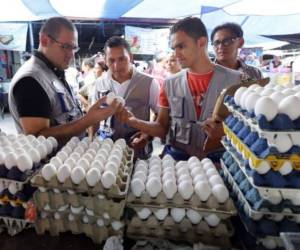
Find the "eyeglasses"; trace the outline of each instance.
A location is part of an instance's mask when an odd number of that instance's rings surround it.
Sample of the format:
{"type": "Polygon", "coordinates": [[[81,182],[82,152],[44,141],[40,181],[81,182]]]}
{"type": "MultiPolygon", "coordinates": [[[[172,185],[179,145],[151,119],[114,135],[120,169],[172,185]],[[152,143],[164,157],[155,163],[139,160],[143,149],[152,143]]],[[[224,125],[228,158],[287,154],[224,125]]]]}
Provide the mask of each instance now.
{"type": "Polygon", "coordinates": [[[67,51],[73,51],[74,53],[78,52],[80,48],[78,46],[74,46],[67,43],[64,43],[60,42],[50,35],[48,33],[48,37],[58,44],[61,48],[67,51]]]}
{"type": "Polygon", "coordinates": [[[222,44],[223,46],[227,47],[234,43],[234,42],[240,38],[237,37],[228,37],[230,38],[226,38],[222,40],[218,40],[214,41],[210,44],[212,44],[212,46],[217,47],[222,44]]]}

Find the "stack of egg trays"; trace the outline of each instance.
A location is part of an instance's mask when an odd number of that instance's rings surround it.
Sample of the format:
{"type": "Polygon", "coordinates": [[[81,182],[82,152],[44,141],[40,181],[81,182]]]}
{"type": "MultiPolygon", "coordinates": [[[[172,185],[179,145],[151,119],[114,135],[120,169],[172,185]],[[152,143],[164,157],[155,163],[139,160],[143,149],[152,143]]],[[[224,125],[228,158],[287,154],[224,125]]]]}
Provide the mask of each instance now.
{"type": "Polygon", "coordinates": [[[269,180],[262,177],[262,175],[256,174],[256,171],[249,171],[249,172],[253,178],[254,182],[258,185],[263,181],[264,185],[272,186],[277,187],[290,187],[294,188],[296,187],[300,186],[300,173],[299,168],[300,162],[300,158],[299,154],[295,154],[287,155],[289,154],[268,155],[265,159],[259,158],[237,137],[225,123],[223,123],[225,134],[228,141],[231,141],[232,146],[234,146],[237,150],[243,154],[243,160],[245,160],[245,157],[253,162],[254,168],[257,168],[260,163],[264,160],[267,160],[272,169],[269,170],[272,171],[272,176],[277,176],[277,178],[281,178],[282,181],[273,183],[269,180]],[[284,176],[283,176],[277,171],[281,168],[285,161],[291,161],[294,168],[292,172],[284,176]],[[292,177],[294,185],[293,186],[289,180],[292,177]]]}
{"type": "Polygon", "coordinates": [[[59,208],[68,205],[76,207],[81,207],[81,206],[94,211],[95,217],[99,216],[101,217],[104,213],[108,214],[110,218],[119,220],[123,215],[128,191],[130,183],[130,179],[133,167],[133,150],[127,147],[123,154],[122,162],[119,171],[116,183],[109,189],[105,189],[100,181],[93,187],[89,187],[85,179],[77,185],[72,182],[71,178],[67,179],[64,183],[60,183],[55,175],[50,181],[44,180],[40,172],[32,178],[31,182],[33,186],[38,187],[38,189],[34,195],[34,200],[38,210],[38,217],[35,223],[35,227],[38,234],[42,234],[46,231],[49,231],[53,236],[69,230],[75,233],[84,233],[94,241],[94,242],[99,244],[109,236],[123,233],[123,228],[116,232],[109,225],[107,228],[98,226],[93,224],[84,226],[80,221],[78,225],[83,225],[75,228],[70,228],[74,223],[66,219],[57,220],[52,216],[48,216],[45,218],[42,217],[43,212],[55,214],[59,208]],[[49,210],[45,211],[47,205],[49,210]],[[77,228],[81,232],[76,231],[77,228]]]}
{"type": "MultiPolygon", "coordinates": [[[[176,241],[186,241],[190,243],[203,242],[204,244],[208,244],[222,246],[228,250],[231,246],[229,239],[233,234],[234,230],[229,220],[231,213],[219,213],[215,212],[221,220],[219,224],[215,227],[211,227],[203,220],[197,224],[192,224],[189,219],[185,217],[179,222],[175,222],[170,213],[166,217],[164,220],[159,220],[154,216],[154,212],[165,207],[152,206],[145,206],[152,212],[152,213],[148,218],[144,220],[137,216],[138,212],[145,207],[142,205],[128,205],[128,207],[133,210],[131,215],[127,215],[127,226],[126,235],[131,238],[137,239],[154,238],[166,239],[176,241]]],[[[203,216],[211,214],[212,210],[199,209],[188,207],[198,211],[203,216]]],[[[169,207],[170,210],[173,207],[169,207]]]]}
{"type": "Polygon", "coordinates": [[[299,189],[293,188],[280,188],[265,186],[259,186],[255,184],[254,178],[250,175],[242,155],[237,151],[235,147],[231,145],[229,141],[225,140],[222,140],[222,144],[223,144],[227,152],[223,155],[224,157],[224,162],[227,167],[227,163],[234,161],[236,164],[237,168],[241,169],[245,177],[251,186],[256,189],[258,193],[262,199],[260,205],[257,209],[260,209],[264,207],[267,207],[273,211],[281,212],[285,207],[292,211],[296,213],[300,213],[300,204],[296,203],[295,205],[291,199],[299,197],[299,189]],[[273,205],[269,202],[273,199],[278,199],[278,194],[280,194],[282,201],[279,205],[273,205]]]}
{"type": "Polygon", "coordinates": [[[220,246],[225,245],[229,247],[229,238],[233,235],[234,231],[229,219],[230,217],[235,216],[237,212],[233,202],[230,198],[224,203],[218,203],[217,199],[212,194],[206,202],[201,201],[198,196],[194,193],[189,200],[184,200],[177,189],[177,191],[172,199],[168,199],[162,190],[154,199],[145,190],[140,197],[134,196],[129,187],[129,191],[127,199],[127,207],[128,207],[134,210],[134,216],[127,218],[127,228],[126,235],[135,239],[142,239],[146,236],[150,236],[155,237],[181,241],[188,241],[192,243],[199,242],[200,237],[204,243],[218,245],[220,246]],[[155,216],[151,216],[146,220],[141,220],[137,215],[137,211],[143,208],[149,208],[152,212],[158,209],[169,208],[177,208],[192,209],[205,214],[216,213],[221,219],[220,225],[216,228],[211,228],[203,221],[198,225],[192,225],[188,219],[183,219],[183,221],[179,223],[174,222],[171,216],[167,216],[165,221],[158,221],[155,216]],[[172,225],[174,231],[170,231],[170,227],[168,223],[172,225]],[[217,238],[222,234],[222,239],[217,238]]]}
{"type": "Polygon", "coordinates": [[[9,235],[13,236],[22,231],[23,229],[28,228],[33,226],[32,222],[25,219],[25,212],[27,207],[27,203],[32,199],[32,196],[35,190],[30,184],[28,176],[24,182],[1,178],[0,180],[1,186],[7,191],[1,195],[0,201],[1,205],[0,206],[1,210],[0,221],[0,228],[6,229],[9,235]],[[16,186],[16,190],[18,190],[14,195],[9,192],[8,187],[11,183],[16,186]],[[9,214],[5,213],[6,209],[9,214]]]}
{"type": "Polygon", "coordinates": [[[299,215],[289,213],[289,211],[284,211],[280,213],[275,213],[264,209],[260,210],[255,210],[245,196],[245,195],[241,190],[234,177],[228,169],[223,160],[221,161],[222,172],[225,180],[231,188],[231,193],[235,201],[237,207],[239,211],[239,215],[244,225],[246,230],[250,233],[253,239],[255,239],[257,245],[264,245],[266,241],[272,240],[276,245],[275,249],[281,249],[283,245],[282,241],[279,236],[279,230],[280,226],[283,226],[283,223],[287,222],[293,225],[293,228],[288,228],[285,230],[296,230],[300,230],[300,225],[296,224],[296,220],[299,220],[299,215]],[[281,222],[277,222],[276,219],[278,217],[283,220],[281,222]],[[261,222],[264,221],[264,224],[261,222]]]}
{"type": "Polygon", "coordinates": [[[59,236],[59,234],[68,231],[72,232],[74,234],[84,234],[88,237],[92,239],[95,244],[100,244],[110,236],[115,235],[123,235],[123,227],[118,228],[117,230],[113,229],[111,225],[112,221],[111,219],[108,219],[101,216],[89,216],[85,213],[81,212],[78,214],[72,214],[74,220],[70,220],[69,217],[71,211],[69,209],[62,211],[48,211],[44,210],[38,212],[38,217],[35,223],[35,227],[37,234],[41,235],[48,231],[52,236],[59,236]],[[104,222],[102,225],[98,225],[96,221],[100,219],[104,222]],[[88,223],[84,221],[84,217],[88,219],[88,223]]]}

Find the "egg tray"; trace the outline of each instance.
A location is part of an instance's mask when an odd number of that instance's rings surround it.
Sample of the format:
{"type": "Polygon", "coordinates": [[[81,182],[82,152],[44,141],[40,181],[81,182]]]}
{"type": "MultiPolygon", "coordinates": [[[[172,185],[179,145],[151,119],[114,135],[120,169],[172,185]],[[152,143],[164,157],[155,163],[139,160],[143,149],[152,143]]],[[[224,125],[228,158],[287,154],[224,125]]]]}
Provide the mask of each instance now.
{"type": "Polygon", "coordinates": [[[6,231],[10,236],[14,236],[19,233],[25,229],[33,227],[33,224],[23,219],[19,219],[8,217],[4,217],[0,216],[0,232],[6,231]]]}
{"type": "MultiPolygon", "coordinates": [[[[29,182],[34,175],[40,170],[43,165],[43,163],[39,163],[41,164],[34,164],[34,166],[31,170],[27,170],[21,175],[19,175],[23,172],[20,172],[16,166],[12,167],[13,168],[9,171],[15,170],[19,173],[16,178],[12,179],[2,175],[0,178],[0,182],[8,186],[10,183],[14,183],[19,186],[20,186],[29,182]]],[[[0,169],[2,167],[6,168],[5,167],[4,165],[0,165],[0,169]]]]}
{"type": "Polygon", "coordinates": [[[276,212],[268,211],[270,210],[264,208],[260,208],[260,210],[256,210],[251,206],[243,193],[240,189],[238,185],[222,160],[221,161],[221,165],[224,176],[227,182],[231,187],[232,191],[240,202],[242,203],[244,211],[246,215],[254,220],[258,220],[262,217],[264,216],[271,219],[271,218],[275,218],[277,216],[283,215],[289,219],[292,220],[296,221],[300,221],[300,214],[298,213],[293,213],[290,209],[288,210],[284,209],[280,212],[276,212]]]}
{"type": "Polygon", "coordinates": [[[80,234],[82,233],[93,240],[93,242],[97,244],[101,244],[105,240],[111,236],[118,235],[123,235],[124,226],[116,232],[111,226],[103,226],[99,227],[94,222],[93,224],[85,223],[79,220],[70,221],[66,218],[59,219],[49,218],[44,218],[38,217],[34,224],[36,232],[39,235],[46,234],[44,233],[48,231],[52,236],[59,236],[59,234],[65,232],[70,231],[74,234],[80,234]]]}
{"type": "MultiPolygon", "coordinates": [[[[227,151],[223,154],[223,158],[222,156],[223,161],[228,163],[232,161],[236,162],[239,169],[241,169],[244,175],[252,187],[254,187],[258,192],[263,199],[267,201],[276,198],[279,192],[281,196],[286,207],[289,207],[296,211],[300,211],[300,205],[294,205],[292,202],[291,197],[296,197],[299,193],[299,189],[293,188],[281,188],[269,186],[259,186],[256,184],[258,175],[253,175],[253,172],[254,171],[247,169],[251,167],[246,166],[243,160],[241,160],[241,155],[238,154],[235,149],[231,147],[226,143],[223,140],[222,142],[224,146],[227,151]]],[[[267,180],[265,184],[268,184],[267,180]]]]}
{"type": "Polygon", "coordinates": [[[39,187],[43,187],[53,189],[58,189],[62,191],[72,190],[78,193],[85,193],[93,195],[98,194],[102,194],[110,198],[125,198],[127,194],[130,182],[130,178],[133,166],[133,149],[129,149],[129,154],[128,158],[126,162],[121,164],[122,165],[123,171],[120,170],[115,184],[109,189],[105,189],[102,184],[100,180],[94,187],[90,187],[87,183],[86,178],[77,185],[73,183],[70,177],[63,183],[59,182],[56,176],[53,176],[50,181],[46,181],[41,175],[41,171],[36,175],[32,178],[31,182],[33,186],[39,187]]]}
{"type": "Polygon", "coordinates": [[[34,201],[36,206],[39,210],[43,210],[46,205],[49,205],[51,210],[52,211],[56,210],[66,205],[69,205],[75,207],[80,207],[82,206],[90,210],[94,211],[95,215],[101,215],[104,213],[108,213],[110,217],[117,220],[123,216],[126,201],[123,199],[108,199],[104,196],[101,195],[87,196],[83,194],[75,194],[77,193],[70,194],[66,192],[57,193],[52,190],[48,190],[47,192],[42,192],[38,189],[34,194],[34,201]]]}
{"type": "Polygon", "coordinates": [[[171,216],[167,216],[164,221],[158,221],[155,216],[151,216],[146,220],[141,220],[138,216],[134,216],[132,219],[126,222],[127,226],[126,233],[127,237],[135,239],[155,238],[166,239],[174,241],[187,242],[192,243],[196,243],[200,241],[205,244],[218,245],[230,250],[231,246],[229,238],[233,235],[234,231],[233,227],[229,221],[225,221],[221,223],[215,228],[209,227],[206,222],[202,221],[197,225],[192,225],[190,221],[185,218],[179,223],[174,222],[171,216]]]}
{"type": "Polygon", "coordinates": [[[127,206],[136,207],[145,207],[161,209],[162,208],[184,208],[188,209],[190,208],[198,211],[202,211],[206,212],[210,211],[214,213],[223,214],[227,214],[230,216],[234,216],[237,212],[231,199],[229,199],[224,203],[218,203],[217,199],[212,195],[211,195],[206,202],[202,202],[199,198],[197,194],[193,193],[193,194],[189,200],[184,200],[178,191],[174,196],[172,200],[167,199],[167,198],[162,190],[156,198],[151,198],[149,194],[145,190],[140,197],[135,197],[132,192],[129,192],[127,199],[127,206]]]}
{"type": "Polygon", "coordinates": [[[300,170],[300,155],[298,154],[286,155],[282,154],[274,155],[269,155],[265,158],[260,158],[255,155],[248,147],[248,146],[243,143],[230,129],[224,122],[223,126],[225,134],[230,141],[231,141],[238,151],[240,151],[247,159],[251,159],[254,168],[257,168],[262,161],[268,161],[270,165],[273,170],[278,171],[284,163],[286,161],[291,161],[293,164],[293,168],[298,171],[300,170]]]}
{"type": "Polygon", "coordinates": [[[226,98],[225,102],[224,103],[228,110],[230,112],[236,116],[242,119],[246,122],[246,124],[253,128],[257,131],[262,133],[266,135],[271,134],[286,134],[299,133],[300,131],[300,118],[296,119],[298,120],[293,121],[286,115],[282,114],[278,114],[272,121],[268,122],[265,117],[266,116],[261,115],[257,117],[252,113],[251,114],[240,107],[234,104],[226,98]],[[281,120],[281,122],[284,122],[285,128],[288,123],[288,129],[284,128],[283,130],[281,126],[277,126],[273,123],[277,120],[281,120]]]}

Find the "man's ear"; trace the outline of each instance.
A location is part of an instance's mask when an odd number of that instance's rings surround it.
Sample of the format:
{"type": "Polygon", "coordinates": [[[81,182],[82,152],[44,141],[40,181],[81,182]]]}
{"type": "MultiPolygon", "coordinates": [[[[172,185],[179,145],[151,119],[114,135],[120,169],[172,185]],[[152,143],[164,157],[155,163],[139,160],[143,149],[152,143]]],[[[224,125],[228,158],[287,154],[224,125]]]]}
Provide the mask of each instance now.
{"type": "Polygon", "coordinates": [[[205,37],[200,37],[197,41],[197,45],[200,47],[207,47],[208,39],[205,37]]]}
{"type": "Polygon", "coordinates": [[[239,41],[239,48],[242,48],[244,44],[244,38],[240,38],[239,41]]]}
{"type": "Polygon", "coordinates": [[[43,47],[46,47],[49,43],[50,38],[46,34],[42,33],[41,35],[40,33],[40,42],[43,47]]]}

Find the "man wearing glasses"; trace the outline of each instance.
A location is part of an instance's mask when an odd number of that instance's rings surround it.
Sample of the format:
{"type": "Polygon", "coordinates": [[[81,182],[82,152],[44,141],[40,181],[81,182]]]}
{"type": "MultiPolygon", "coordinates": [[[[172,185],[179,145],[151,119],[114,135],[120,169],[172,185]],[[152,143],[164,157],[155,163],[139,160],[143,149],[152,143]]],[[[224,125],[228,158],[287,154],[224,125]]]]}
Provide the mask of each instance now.
{"type": "Polygon", "coordinates": [[[235,70],[239,70],[241,73],[241,79],[245,81],[250,80],[257,80],[262,78],[262,72],[257,68],[246,64],[242,61],[238,59],[238,50],[244,45],[243,32],[239,24],[233,23],[225,23],[218,26],[213,29],[211,36],[212,45],[214,49],[216,56],[216,63],[228,68],[235,70]]]}
{"type": "Polygon", "coordinates": [[[37,52],[26,62],[22,66],[14,76],[12,80],[9,96],[9,107],[18,131],[27,134],[50,136],[54,136],[60,143],[65,143],[71,136],[83,136],[86,129],[113,114],[118,105],[116,102],[106,108],[100,108],[100,104],[105,101],[105,97],[101,99],[91,107],[88,113],[84,117],[71,89],[65,79],[64,70],[68,68],[71,61],[74,56],[74,53],[78,51],[77,31],[74,25],[68,19],[61,17],[55,17],[47,20],[40,30],[39,37],[39,47],[37,52]]]}

